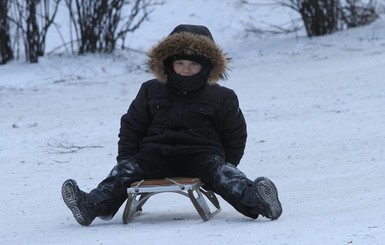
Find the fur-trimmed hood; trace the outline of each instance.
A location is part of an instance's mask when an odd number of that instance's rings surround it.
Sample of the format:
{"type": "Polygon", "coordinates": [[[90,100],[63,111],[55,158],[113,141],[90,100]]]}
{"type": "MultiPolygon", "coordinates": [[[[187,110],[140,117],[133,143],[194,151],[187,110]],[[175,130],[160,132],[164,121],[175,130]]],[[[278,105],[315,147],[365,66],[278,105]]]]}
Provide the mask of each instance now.
{"type": "Polygon", "coordinates": [[[167,75],[165,71],[164,61],[170,56],[179,55],[198,55],[203,56],[209,59],[213,66],[210,72],[208,82],[210,84],[215,84],[220,79],[225,79],[227,76],[226,72],[228,59],[222,49],[216,45],[209,30],[205,26],[189,25],[178,25],[171,33],[171,34],[162,40],[156,45],[149,50],[148,55],[149,58],[147,63],[151,71],[160,82],[165,83],[167,82],[167,75]]]}

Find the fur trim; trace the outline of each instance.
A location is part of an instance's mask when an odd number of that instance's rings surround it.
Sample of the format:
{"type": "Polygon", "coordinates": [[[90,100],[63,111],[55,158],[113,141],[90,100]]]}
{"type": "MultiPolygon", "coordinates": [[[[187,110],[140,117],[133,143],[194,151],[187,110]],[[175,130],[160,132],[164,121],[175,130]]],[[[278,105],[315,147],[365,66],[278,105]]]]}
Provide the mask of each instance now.
{"type": "Polygon", "coordinates": [[[168,57],[178,54],[197,55],[201,55],[208,58],[212,62],[213,66],[209,76],[208,84],[215,84],[218,80],[227,78],[227,72],[226,74],[228,59],[222,49],[217,46],[209,37],[203,35],[199,35],[188,32],[179,32],[171,35],[163,39],[148,52],[149,59],[147,63],[151,71],[160,82],[165,83],[167,82],[167,76],[164,71],[164,66],[163,61],[168,57]]]}

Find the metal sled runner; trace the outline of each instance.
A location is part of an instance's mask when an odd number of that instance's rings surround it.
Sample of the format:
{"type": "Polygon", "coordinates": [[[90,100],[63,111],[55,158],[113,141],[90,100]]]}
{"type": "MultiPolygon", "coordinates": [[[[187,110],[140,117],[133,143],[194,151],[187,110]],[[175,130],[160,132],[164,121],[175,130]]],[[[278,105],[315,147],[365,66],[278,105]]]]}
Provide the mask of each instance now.
{"type": "Polygon", "coordinates": [[[213,191],[202,189],[203,183],[199,178],[166,178],[162,179],[144,180],[133,183],[130,188],[127,189],[128,196],[125,208],[123,214],[123,223],[126,224],[132,221],[135,215],[140,213],[145,202],[152,196],[159,193],[169,192],[178,193],[190,198],[190,199],[200,216],[204,221],[208,221],[221,210],[219,202],[213,191]],[[216,209],[214,212],[211,212],[208,204],[205,199],[205,198],[211,202],[216,209]]]}

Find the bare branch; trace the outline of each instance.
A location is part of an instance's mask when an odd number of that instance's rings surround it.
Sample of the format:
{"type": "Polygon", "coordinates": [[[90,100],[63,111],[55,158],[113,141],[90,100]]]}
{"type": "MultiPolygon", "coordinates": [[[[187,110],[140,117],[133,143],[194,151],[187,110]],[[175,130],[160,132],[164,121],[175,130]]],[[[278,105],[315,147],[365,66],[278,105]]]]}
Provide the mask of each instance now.
{"type": "Polygon", "coordinates": [[[71,144],[64,140],[60,141],[56,141],[47,143],[49,144],[47,145],[53,149],[49,151],[49,153],[56,154],[62,154],[75,153],[81,151],[79,150],[94,148],[104,148],[101,146],[96,146],[92,145],[88,146],[79,146],[71,144]]]}

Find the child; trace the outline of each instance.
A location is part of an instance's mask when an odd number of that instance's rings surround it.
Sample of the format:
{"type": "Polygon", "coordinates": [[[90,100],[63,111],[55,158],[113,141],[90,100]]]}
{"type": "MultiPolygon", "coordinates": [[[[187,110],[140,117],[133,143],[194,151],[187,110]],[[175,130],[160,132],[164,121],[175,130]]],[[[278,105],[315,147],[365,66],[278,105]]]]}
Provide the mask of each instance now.
{"type": "Polygon", "coordinates": [[[108,220],[114,216],[127,197],[127,189],[131,183],[144,179],[150,179],[170,177],[193,177],[200,178],[207,188],[211,189],[244,215],[254,219],[261,215],[272,220],[278,219],[283,212],[276,188],[272,181],[265,177],[259,177],[253,181],[249,179],[237,167],[243,155],[247,136],[245,119],[239,107],[238,98],[234,91],[217,84],[218,80],[226,78],[227,60],[226,54],[216,45],[210,32],[205,26],[189,25],[179,25],[170,34],[151,49],[148,54],[148,66],[156,78],[143,83],[136,97],[131,104],[126,114],[122,116],[119,136],[117,164],[100,184],[89,193],[81,191],[74,180],[69,179],[62,184],[62,198],[80,225],[89,226],[96,217],[108,220]]]}

